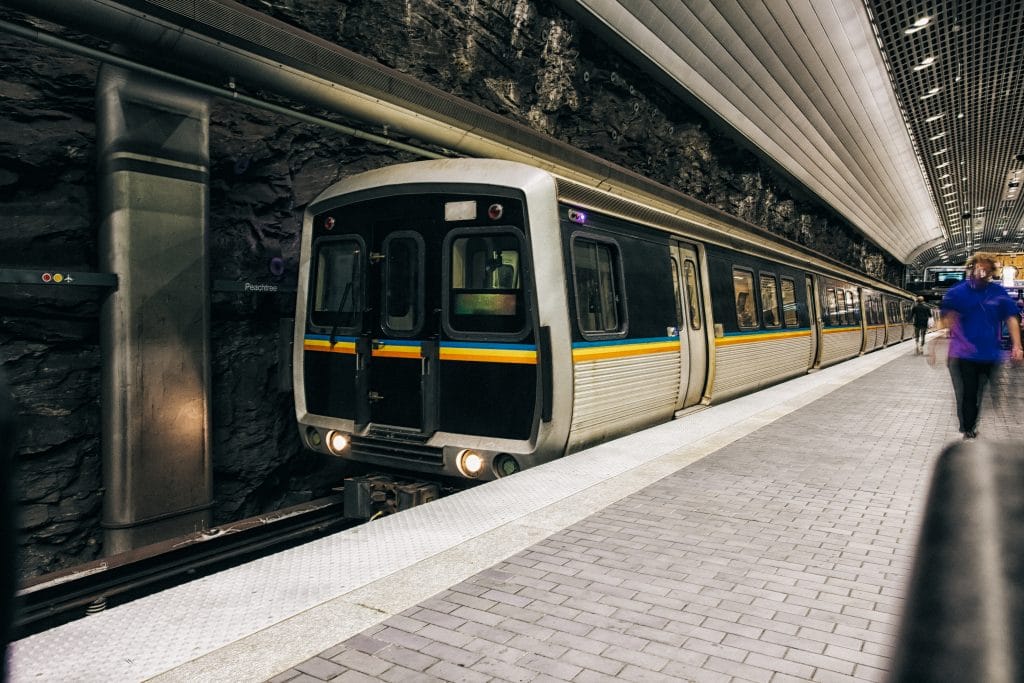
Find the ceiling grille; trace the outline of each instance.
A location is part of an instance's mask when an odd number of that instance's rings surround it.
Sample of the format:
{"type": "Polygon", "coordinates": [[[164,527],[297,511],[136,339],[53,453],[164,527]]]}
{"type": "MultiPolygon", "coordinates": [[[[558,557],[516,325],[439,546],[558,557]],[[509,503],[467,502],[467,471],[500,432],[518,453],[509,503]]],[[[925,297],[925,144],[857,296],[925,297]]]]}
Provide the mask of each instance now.
{"type": "Polygon", "coordinates": [[[918,1],[865,0],[914,144],[940,219],[944,240],[917,253],[911,266],[921,267],[939,263],[961,263],[969,252],[981,249],[1003,252],[1024,252],[1024,202],[1018,199],[1024,178],[1024,2],[952,0],[918,1]]]}

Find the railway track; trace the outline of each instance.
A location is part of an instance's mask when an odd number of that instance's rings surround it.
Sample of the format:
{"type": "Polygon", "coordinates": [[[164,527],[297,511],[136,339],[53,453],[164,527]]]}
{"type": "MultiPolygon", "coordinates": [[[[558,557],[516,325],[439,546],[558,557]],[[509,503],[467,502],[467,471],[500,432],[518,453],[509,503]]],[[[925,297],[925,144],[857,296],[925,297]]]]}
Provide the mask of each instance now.
{"type": "Polygon", "coordinates": [[[344,497],[338,494],[285,509],[179,537],[35,578],[24,584],[18,593],[14,638],[21,638],[157,591],[201,577],[245,561],[360,524],[364,521],[344,518],[344,497]]]}

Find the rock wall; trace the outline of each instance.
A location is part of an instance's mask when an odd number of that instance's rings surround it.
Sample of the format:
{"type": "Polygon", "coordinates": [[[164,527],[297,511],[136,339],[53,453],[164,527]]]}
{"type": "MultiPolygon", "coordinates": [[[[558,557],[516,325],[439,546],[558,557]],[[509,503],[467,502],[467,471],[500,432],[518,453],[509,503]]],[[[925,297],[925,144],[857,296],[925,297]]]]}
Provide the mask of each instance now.
{"type": "MultiPolygon", "coordinates": [[[[478,0],[461,4],[440,0],[247,0],[243,3],[659,181],[875,275],[899,283],[903,267],[865,240],[831,210],[807,199],[762,162],[618,56],[547,0],[478,0]]],[[[0,358],[17,401],[20,435],[17,441],[23,576],[33,576],[95,558],[102,552],[98,313],[104,292],[81,290],[63,292],[5,285],[0,286],[0,358]]],[[[0,267],[96,270],[95,63],[0,33],[0,216],[0,267]]],[[[215,288],[212,299],[212,405],[216,525],[321,496],[344,475],[339,463],[301,450],[294,422],[286,353],[294,304],[292,293],[238,293],[215,288]]],[[[302,209],[317,193],[338,178],[412,157],[233,103],[216,102],[211,117],[210,277],[214,281],[273,281],[285,289],[294,285],[302,209]],[[269,269],[272,258],[284,261],[284,273],[276,277],[269,269]]],[[[39,24],[15,13],[0,9],[3,19],[39,24]]]]}

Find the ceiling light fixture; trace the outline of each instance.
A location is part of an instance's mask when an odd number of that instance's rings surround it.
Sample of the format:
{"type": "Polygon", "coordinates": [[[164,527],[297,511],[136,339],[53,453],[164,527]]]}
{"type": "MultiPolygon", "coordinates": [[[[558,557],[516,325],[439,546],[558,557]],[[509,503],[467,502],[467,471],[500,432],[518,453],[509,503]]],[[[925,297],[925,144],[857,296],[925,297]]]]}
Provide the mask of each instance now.
{"type": "Polygon", "coordinates": [[[931,19],[929,16],[925,16],[918,19],[913,23],[911,27],[905,29],[904,33],[908,35],[913,34],[921,30],[926,27],[929,23],[931,19]]]}

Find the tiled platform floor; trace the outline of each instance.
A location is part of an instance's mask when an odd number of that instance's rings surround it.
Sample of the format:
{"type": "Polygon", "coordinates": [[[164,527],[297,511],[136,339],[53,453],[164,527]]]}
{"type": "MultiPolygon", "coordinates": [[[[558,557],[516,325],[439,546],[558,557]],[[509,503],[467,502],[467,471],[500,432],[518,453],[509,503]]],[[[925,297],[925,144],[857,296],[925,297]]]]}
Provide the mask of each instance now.
{"type": "MultiPolygon", "coordinates": [[[[877,681],[885,678],[932,463],[945,444],[958,439],[950,382],[944,366],[931,367],[904,343],[466,492],[123,605],[13,644],[12,681],[26,681],[430,681],[877,681]]],[[[1024,410],[1024,367],[1007,370],[983,408],[982,438],[1011,437],[1024,410]]]]}
{"type": "MultiPolygon", "coordinates": [[[[878,681],[885,680],[932,461],[945,445],[958,438],[949,378],[944,366],[931,367],[906,344],[903,353],[888,364],[574,524],[527,549],[275,677],[273,681],[590,681],[878,681]]],[[[996,388],[997,406],[986,399],[980,426],[981,437],[1010,437],[1024,411],[1024,370],[1007,368],[996,388]]]]}

